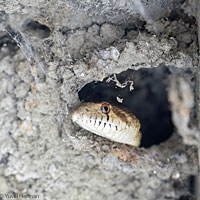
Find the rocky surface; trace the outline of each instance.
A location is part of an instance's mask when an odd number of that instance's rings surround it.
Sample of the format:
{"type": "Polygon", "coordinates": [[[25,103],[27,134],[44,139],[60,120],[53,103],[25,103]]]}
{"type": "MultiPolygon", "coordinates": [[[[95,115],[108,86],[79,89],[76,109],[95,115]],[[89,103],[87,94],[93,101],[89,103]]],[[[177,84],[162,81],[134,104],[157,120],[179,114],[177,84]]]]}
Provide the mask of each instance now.
{"type": "MultiPolygon", "coordinates": [[[[31,199],[35,198],[44,199],[150,199],[195,199],[194,178],[198,170],[198,162],[196,145],[199,137],[195,99],[196,95],[195,71],[198,65],[196,22],[193,11],[195,5],[193,1],[136,1],[134,5],[132,1],[49,1],[43,0],[34,2],[26,0],[16,1],[0,1],[0,151],[0,199],[6,199],[8,194],[13,195],[19,194],[31,199]],[[106,98],[110,95],[117,102],[121,98],[124,106],[135,105],[129,108],[141,115],[141,120],[153,121],[154,125],[159,126],[158,118],[165,116],[165,112],[160,112],[154,117],[153,113],[159,109],[166,108],[172,125],[164,129],[174,130],[164,139],[136,149],[109,141],[84,130],[77,129],[71,122],[70,112],[80,101],[95,100],[99,93],[92,96],[99,86],[100,81],[108,87],[114,83],[112,90],[120,88],[120,95],[108,92],[100,98],[106,98]],[[166,66],[168,70],[153,72],[148,76],[144,73],[136,82],[133,74],[146,67],[148,72],[151,68],[166,66]],[[87,88],[89,92],[81,97],[81,89],[89,83],[95,83],[87,88]],[[136,94],[137,88],[142,88],[132,100],[129,96],[136,94]],[[156,103],[152,97],[156,93],[156,103]],[[134,90],[129,86],[132,81],[134,90]],[[146,101],[150,104],[138,104],[146,101]],[[119,74],[113,77],[113,73],[119,74]]],[[[156,137],[162,137],[162,128],[156,137]]]]}

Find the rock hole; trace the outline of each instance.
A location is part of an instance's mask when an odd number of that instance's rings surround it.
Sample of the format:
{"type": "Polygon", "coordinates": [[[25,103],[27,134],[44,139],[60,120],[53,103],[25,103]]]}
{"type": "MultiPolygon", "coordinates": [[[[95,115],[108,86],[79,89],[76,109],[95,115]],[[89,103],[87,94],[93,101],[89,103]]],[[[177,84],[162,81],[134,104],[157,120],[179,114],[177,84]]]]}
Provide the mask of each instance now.
{"type": "Polygon", "coordinates": [[[4,58],[3,57],[8,55],[13,56],[17,53],[16,52],[19,48],[13,39],[7,34],[0,34],[0,59],[4,58]]]}
{"type": "Polygon", "coordinates": [[[50,36],[50,32],[51,32],[49,28],[45,25],[42,24],[37,21],[32,20],[28,20],[28,21],[24,23],[23,27],[25,32],[31,36],[33,37],[42,38],[46,38],[50,36]]]}
{"type": "Polygon", "coordinates": [[[127,108],[131,111],[137,116],[141,123],[141,130],[143,135],[142,140],[141,146],[145,147],[149,147],[153,145],[157,145],[165,141],[172,135],[174,127],[171,119],[171,115],[170,106],[167,98],[166,83],[167,77],[170,73],[169,67],[161,66],[160,67],[149,69],[132,70],[128,70],[117,75],[117,79],[122,83],[128,80],[133,82],[134,90],[130,91],[129,85],[124,88],[117,87],[113,81],[109,82],[110,83],[106,82],[107,78],[105,78],[103,82],[90,82],[79,91],[79,97],[82,102],[98,102],[105,101],[118,106],[122,106],[127,108]],[[123,99],[123,103],[119,103],[116,99],[118,98],[123,99]]]}
{"type": "Polygon", "coordinates": [[[193,195],[197,194],[196,188],[197,189],[196,187],[197,177],[196,177],[192,175],[188,177],[189,181],[188,179],[189,183],[189,192],[193,195]]]}

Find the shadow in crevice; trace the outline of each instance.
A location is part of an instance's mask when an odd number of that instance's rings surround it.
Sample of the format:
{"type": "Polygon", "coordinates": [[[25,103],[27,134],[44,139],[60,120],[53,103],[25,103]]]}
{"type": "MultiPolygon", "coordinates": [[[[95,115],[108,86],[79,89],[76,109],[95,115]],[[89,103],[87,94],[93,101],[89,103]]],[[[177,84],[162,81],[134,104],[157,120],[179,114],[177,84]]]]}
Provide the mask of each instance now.
{"type": "Polygon", "coordinates": [[[32,20],[28,19],[30,20],[25,21],[23,25],[23,30],[29,35],[33,37],[33,36],[39,38],[47,38],[49,37],[51,32],[49,27],[45,26],[47,25],[42,24],[37,21],[32,20]]]}
{"type": "Polygon", "coordinates": [[[149,147],[156,144],[160,144],[161,142],[165,141],[172,135],[174,127],[171,118],[171,113],[166,91],[167,79],[172,70],[168,67],[164,66],[159,67],[150,69],[128,70],[117,75],[117,79],[122,83],[128,80],[133,80],[134,91],[129,91],[129,86],[122,88],[117,87],[113,81],[109,82],[110,83],[106,82],[107,78],[105,78],[103,82],[91,82],[84,87],[79,91],[79,97],[82,102],[100,102],[105,101],[118,106],[122,106],[127,108],[133,112],[137,116],[141,123],[141,130],[143,135],[142,140],[141,146],[145,147],[149,147]],[[117,97],[124,99],[122,104],[117,101],[116,98],[117,97]]]}

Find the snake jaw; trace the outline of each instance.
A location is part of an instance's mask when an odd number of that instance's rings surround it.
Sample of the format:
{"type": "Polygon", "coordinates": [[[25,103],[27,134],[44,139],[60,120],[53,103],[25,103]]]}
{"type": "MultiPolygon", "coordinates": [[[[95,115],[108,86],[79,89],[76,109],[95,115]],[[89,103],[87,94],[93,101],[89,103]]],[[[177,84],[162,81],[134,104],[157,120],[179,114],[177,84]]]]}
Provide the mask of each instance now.
{"type": "Polygon", "coordinates": [[[117,142],[127,144],[134,146],[140,146],[141,135],[140,128],[140,123],[137,117],[127,110],[104,102],[100,103],[93,103],[89,102],[87,103],[83,103],[76,107],[72,113],[72,121],[76,123],[83,128],[89,131],[98,135],[117,142]],[[109,107],[109,112],[102,112],[102,105],[107,104],[109,107]]]}

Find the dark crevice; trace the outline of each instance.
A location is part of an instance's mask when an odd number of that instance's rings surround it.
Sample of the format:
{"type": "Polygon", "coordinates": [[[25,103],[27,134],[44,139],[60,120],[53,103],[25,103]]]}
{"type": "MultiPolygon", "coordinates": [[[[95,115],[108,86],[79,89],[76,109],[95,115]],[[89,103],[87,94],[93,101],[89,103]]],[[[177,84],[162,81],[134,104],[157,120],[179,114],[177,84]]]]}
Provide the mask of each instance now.
{"type": "Polygon", "coordinates": [[[196,178],[198,178],[192,175],[190,176],[189,176],[188,180],[189,178],[189,192],[193,195],[195,195],[197,191],[195,191],[195,187],[196,185],[195,186],[196,178]]]}
{"type": "Polygon", "coordinates": [[[164,66],[159,67],[150,69],[141,69],[136,71],[130,70],[123,72],[117,75],[118,80],[122,83],[128,80],[132,80],[134,84],[134,90],[130,91],[128,86],[122,89],[122,88],[117,87],[113,81],[107,83],[105,78],[103,82],[97,82],[93,81],[88,84],[79,91],[79,97],[82,102],[100,102],[104,101],[118,106],[122,106],[127,108],[131,111],[137,116],[141,123],[141,130],[143,135],[142,140],[141,146],[145,147],[149,147],[153,145],[157,145],[166,140],[172,135],[174,127],[171,119],[171,115],[170,106],[167,97],[166,85],[167,79],[170,73],[171,73],[169,68],[164,66]],[[117,102],[116,97],[123,98],[123,104],[117,102]]]}
{"type": "Polygon", "coordinates": [[[19,48],[14,40],[6,33],[7,34],[3,34],[1,35],[0,33],[0,59],[4,58],[3,57],[8,55],[13,56],[17,53],[16,52],[19,48]],[[4,49],[4,53],[2,50],[3,46],[4,47],[8,48],[7,49],[6,53],[4,49]]]}
{"type": "Polygon", "coordinates": [[[169,20],[173,21],[177,20],[175,21],[181,20],[185,23],[187,24],[187,23],[191,25],[194,24],[196,24],[196,20],[194,16],[189,16],[189,15],[185,13],[183,9],[178,8],[176,9],[171,11],[170,13],[169,20]]]}
{"type": "Polygon", "coordinates": [[[49,28],[45,25],[38,22],[39,21],[30,20],[29,21],[24,23],[23,27],[25,32],[28,34],[30,34],[30,36],[33,36],[39,38],[48,38],[50,36],[50,32],[51,32],[49,28]]]}

